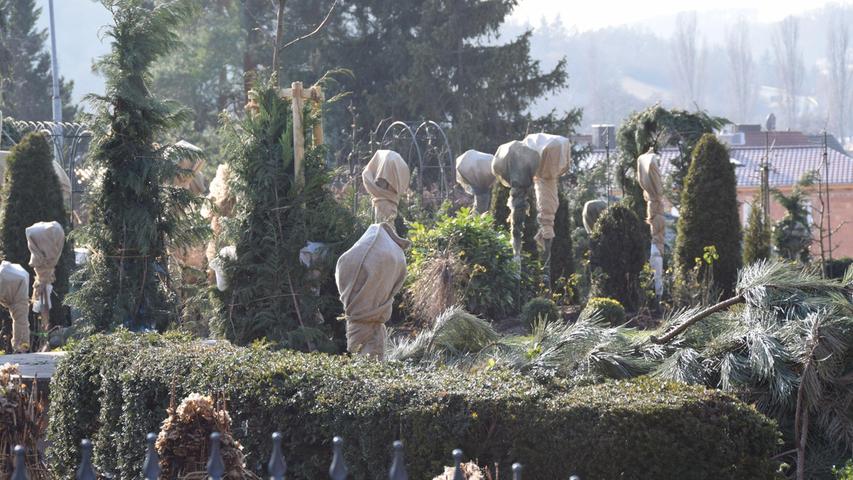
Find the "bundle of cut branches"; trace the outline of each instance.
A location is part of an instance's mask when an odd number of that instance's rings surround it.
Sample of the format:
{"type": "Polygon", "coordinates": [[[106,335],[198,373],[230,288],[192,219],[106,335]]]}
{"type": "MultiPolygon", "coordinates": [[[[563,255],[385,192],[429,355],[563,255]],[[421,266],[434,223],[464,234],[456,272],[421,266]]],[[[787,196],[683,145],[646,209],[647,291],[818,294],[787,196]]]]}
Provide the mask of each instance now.
{"type": "MultiPolygon", "coordinates": [[[[466,463],[462,463],[460,466],[465,480],[485,480],[486,478],[482,470],[475,462],[470,462],[466,463]]],[[[455,467],[449,467],[445,466],[444,473],[434,478],[433,480],[453,480],[454,478],[455,467]]]]}
{"type": "Polygon", "coordinates": [[[225,468],[225,479],[254,479],[259,478],[246,468],[242,446],[233,437],[230,430],[231,419],[224,405],[220,408],[215,405],[211,397],[193,393],[183,400],[177,408],[171,406],[168,410],[168,416],[164,421],[156,443],[156,448],[159,455],[162,478],[191,480],[207,478],[206,467],[210,452],[210,435],[214,432],[220,432],[220,449],[225,468]]]}

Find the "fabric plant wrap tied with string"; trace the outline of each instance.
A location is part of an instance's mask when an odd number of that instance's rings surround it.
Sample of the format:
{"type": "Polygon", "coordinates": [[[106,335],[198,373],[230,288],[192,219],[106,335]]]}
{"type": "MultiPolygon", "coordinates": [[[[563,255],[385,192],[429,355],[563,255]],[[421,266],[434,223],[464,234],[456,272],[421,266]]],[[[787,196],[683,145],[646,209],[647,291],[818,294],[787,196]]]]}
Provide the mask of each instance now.
{"type": "Polygon", "coordinates": [[[571,162],[571,144],[566,137],[542,133],[528,135],[524,140],[524,144],[539,153],[540,163],[534,180],[539,228],[536,239],[540,246],[544,246],[546,240],[551,240],[555,237],[554,227],[555,217],[559,204],[558,179],[569,169],[571,162]]]}
{"type": "Polygon", "coordinates": [[[380,359],[384,359],[384,352],[386,331],[385,323],[391,318],[394,298],[402,287],[406,274],[406,262],[405,251],[410,245],[409,241],[398,236],[391,225],[387,223],[372,224],[358,241],[347,251],[340,256],[336,265],[335,277],[346,320],[347,350],[351,352],[380,359]]]}
{"type": "Polygon", "coordinates": [[[0,262],[0,305],[8,309],[12,318],[12,346],[15,352],[24,352],[28,350],[30,333],[29,322],[29,274],[22,266],[5,261],[0,262]]]}
{"type": "Polygon", "coordinates": [[[643,196],[647,203],[647,212],[646,223],[650,225],[652,241],[660,253],[664,254],[665,233],[664,198],[663,183],[659,165],[659,156],[653,152],[649,152],[640,156],[637,162],[637,179],[644,192],[643,196]]]}
{"type": "Polygon", "coordinates": [[[468,193],[474,196],[474,208],[477,213],[484,213],[489,210],[490,205],[491,191],[495,181],[495,176],[492,170],[493,155],[473,150],[469,150],[456,158],[456,180],[464,189],[468,193]]]}
{"type": "Polygon", "coordinates": [[[608,206],[607,202],[603,200],[597,199],[588,201],[584,205],[582,211],[582,220],[584,228],[587,234],[591,234],[598,219],[608,206]]]}
{"type": "Polygon", "coordinates": [[[64,229],[57,221],[50,222],[38,222],[29,227],[25,231],[30,256],[29,265],[35,272],[32,297],[33,310],[36,314],[44,312],[43,316],[46,318],[52,305],[51,296],[55,279],[55,268],[62,253],[65,241],[64,229]]]}
{"type": "Polygon", "coordinates": [[[362,178],[365,188],[371,196],[374,209],[376,223],[386,222],[393,223],[397,216],[399,200],[407,194],[410,180],[410,171],[408,165],[398,153],[390,150],[378,150],[373,156],[362,172],[362,178]]]}
{"type": "Polygon", "coordinates": [[[72,198],[72,186],[70,178],[60,164],[55,160],[53,160],[52,164],[55,174],[60,185],[63,201],[66,208],[70,210],[72,198]]]}
{"type": "Polygon", "coordinates": [[[540,157],[537,152],[518,141],[513,141],[501,145],[497,150],[492,163],[492,170],[497,180],[506,187],[510,188],[510,196],[507,204],[511,211],[510,220],[513,243],[513,250],[516,261],[520,263],[522,243],[523,226],[528,210],[527,200],[530,188],[534,185],[534,177],[539,167],[540,157]]]}
{"type": "Polygon", "coordinates": [[[650,225],[652,244],[650,252],[650,263],[655,273],[655,292],[659,297],[663,292],[663,257],[665,245],[665,233],[666,223],[664,213],[664,191],[662,178],[659,166],[660,156],[651,150],[637,158],[637,180],[643,190],[643,196],[647,203],[647,212],[646,223],[650,225]]]}

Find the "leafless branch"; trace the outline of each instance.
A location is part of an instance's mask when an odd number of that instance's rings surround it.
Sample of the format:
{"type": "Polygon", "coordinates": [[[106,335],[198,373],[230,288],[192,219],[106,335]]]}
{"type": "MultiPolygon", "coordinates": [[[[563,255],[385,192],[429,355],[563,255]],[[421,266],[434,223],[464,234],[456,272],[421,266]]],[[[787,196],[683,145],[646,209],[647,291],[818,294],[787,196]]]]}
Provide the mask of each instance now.
{"type": "Polygon", "coordinates": [[[281,51],[299,42],[317,34],[324,28],[331,16],[336,6],[337,6],[338,0],[334,0],[334,1],[328,12],[325,17],[319,25],[311,32],[307,34],[297,38],[289,42],[282,46],[277,50],[281,51]]]}

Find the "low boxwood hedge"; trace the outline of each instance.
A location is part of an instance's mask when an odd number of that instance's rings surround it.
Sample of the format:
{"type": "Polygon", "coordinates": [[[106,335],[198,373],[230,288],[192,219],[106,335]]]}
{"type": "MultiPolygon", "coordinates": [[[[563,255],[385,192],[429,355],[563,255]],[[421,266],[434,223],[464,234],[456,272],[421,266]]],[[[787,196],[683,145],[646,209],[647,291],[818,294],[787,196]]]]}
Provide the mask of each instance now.
{"type": "Polygon", "coordinates": [[[270,433],[277,430],[284,433],[289,479],[327,478],[331,436],[340,435],[346,439],[345,453],[352,479],[386,479],[392,440],[403,439],[410,478],[430,478],[448,464],[451,450],[458,447],[482,464],[501,463],[505,472],[512,461],[525,463],[525,478],[544,479],[566,478],[574,472],[584,479],[771,479],[777,466],[771,458],[780,438],[774,423],[749,406],[721,392],[644,378],[629,382],[615,382],[569,390],[542,385],[508,371],[466,373],[450,368],[423,369],[396,363],[379,363],[342,356],[267,351],[261,348],[239,348],[226,344],[208,344],[177,337],[123,333],[95,337],[79,342],[60,363],[51,385],[50,460],[62,478],[72,478],[80,439],[93,438],[98,468],[119,478],[138,478],[144,456],[144,433],[159,430],[173,387],[179,399],[193,392],[227,395],[233,433],[244,445],[250,467],[261,473],[270,448],[270,433]]]}

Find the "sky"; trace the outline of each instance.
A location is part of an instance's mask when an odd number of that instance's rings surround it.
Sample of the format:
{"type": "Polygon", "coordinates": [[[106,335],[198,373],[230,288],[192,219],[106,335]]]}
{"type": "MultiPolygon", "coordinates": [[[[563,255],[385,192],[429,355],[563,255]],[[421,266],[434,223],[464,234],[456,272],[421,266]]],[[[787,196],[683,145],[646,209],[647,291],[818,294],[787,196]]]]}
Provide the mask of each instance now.
{"type": "Polygon", "coordinates": [[[537,25],[543,17],[547,19],[560,15],[564,24],[575,27],[579,31],[594,30],[610,26],[637,23],[643,20],[684,11],[706,12],[733,9],[748,11],[755,20],[766,22],[778,21],[789,15],[818,8],[829,3],[850,3],[841,1],[815,0],[654,0],[649,1],[627,0],[597,0],[589,2],[575,2],[568,0],[520,0],[510,20],[514,22],[537,25]]]}
{"type": "MultiPolygon", "coordinates": [[[[559,15],[565,25],[584,31],[625,24],[632,24],[683,11],[718,12],[730,9],[747,10],[749,16],[760,21],[769,22],[777,21],[788,15],[818,8],[830,2],[826,0],[702,0],[595,0],[581,3],[568,0],[520,0],[509,22],[537,26],[543,18],[550,21],[559,15]]],[[[100,27],[109,23],[111,19],[109,14],[99,2],[91,0],[54,0],[57,34],[60,75],[75,81],[74,101],[79,102],[88,92],[103,93],[103,80],[91,71],[92,60],[108,52],[109,44],[102,40],[100,27]]],[[[43,10],[39,24],[42,29],[49,26],[48,0],[36,0],[43,10]]]]}

